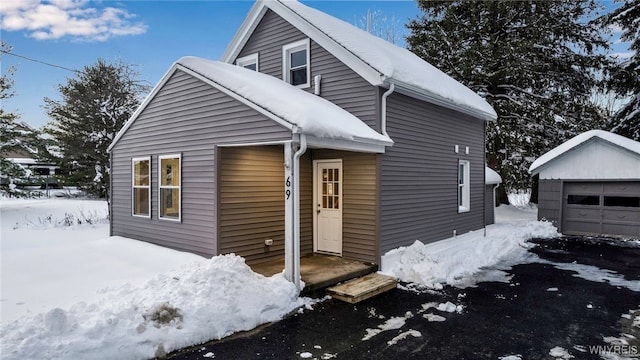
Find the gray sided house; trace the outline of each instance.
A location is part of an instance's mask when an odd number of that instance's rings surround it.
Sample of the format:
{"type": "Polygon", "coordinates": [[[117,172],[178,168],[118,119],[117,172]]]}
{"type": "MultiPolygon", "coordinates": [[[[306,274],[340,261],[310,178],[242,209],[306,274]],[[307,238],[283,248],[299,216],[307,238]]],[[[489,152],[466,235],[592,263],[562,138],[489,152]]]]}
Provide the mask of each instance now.
{"type": "Polygon", "coordinates": [[[538,218],[551,221],[562,233],[572,235],[616,235],[640,239],[640,143],[612,133],[600,130],[593,130],[578,135],[538,158],[530,167],[529,173],[539,176],[538,218]]]}
{"type": "Polygon", "coordinates": [[[378,264],[385,251],[417,241],[431,242],[484,227],[485,221],[485,177],[484,140],[485,122],[496,119],[494,110],[479,96],[413,54],[321,12],[294,1],[256,1],[220,62],[188,57],[177,60],[111,144],[112,178],[111,235],[125,236],[207,256],[236,252],[251,265],[285,256],[286,267],[296,273],[300,255],[325,253],[378,264]]]}

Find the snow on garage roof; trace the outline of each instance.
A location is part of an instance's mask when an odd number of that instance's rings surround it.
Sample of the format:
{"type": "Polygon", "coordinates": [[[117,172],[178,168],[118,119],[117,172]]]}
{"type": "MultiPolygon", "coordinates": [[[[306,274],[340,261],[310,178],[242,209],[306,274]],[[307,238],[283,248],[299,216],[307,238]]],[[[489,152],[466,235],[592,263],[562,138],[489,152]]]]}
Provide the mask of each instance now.
{"type": "Polygon", "coordinates": [[[230,62],[237,56],[264,14],[265,8],[269,8],[285,19],[357,72],[373,85],[380,86],[396,85],[399,91],[423,98],[427,101],[463,112],[484,120],[495,120],[497,116],[495,110],[481,97],[473,91],[406,49],[399,47],[341,20],[292,0],[259,0],[253,7],[223,56],[223,61],[230,62]]]}
{"type": "Polygon", "coordinates": [[[607,131],[599,130],[590,130],[574,137],[539,157],[538,159],[533,162],[529,169],[529,173],[533,174],[537,174],[542,166],[580,145],[594,138],[598,138],[640,155],[640,142],[635,141],[627,138],[607,131]]]}

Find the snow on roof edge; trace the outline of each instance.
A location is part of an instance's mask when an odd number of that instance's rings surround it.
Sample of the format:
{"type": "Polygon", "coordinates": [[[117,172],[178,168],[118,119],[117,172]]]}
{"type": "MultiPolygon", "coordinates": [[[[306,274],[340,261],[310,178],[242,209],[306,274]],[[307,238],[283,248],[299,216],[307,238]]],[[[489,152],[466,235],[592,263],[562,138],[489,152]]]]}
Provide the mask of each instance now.
{"type": "Polygon", "coordinates": [[[176,63],[201,75],[239,96],[262,108],[268,112],[292,125],[300,127],[301,133],[327,139],[339,139],[357,142],[374,143],[380,145],[393,145],[393,140],[388,136],[380,134],[352,114],[323,98],[309,93],[272,76],[226,63],[195,57],[182,57],[176,63]],[[291,102],[290,98],[298,98],[299,102],[291,102]]]}
{"type": "Polygon", "coordinates": [[[542,155],[532,163],[528,171],[531,174],[537,174],[539,169],[551,161],[582,144],[594,138],[598,138],[623,148],[640,155],[640,142],[635,141],[617,134],[602,130],[591,130],[580,134],[570,139],[553,149],[542,155]]]}
{"type": "Polygon", "coordinates": [[[485,168],[485,185],[489,185],[498,184],[502,183],[502,179],[500,175],[495,171],[487,166],[485,168]]]}

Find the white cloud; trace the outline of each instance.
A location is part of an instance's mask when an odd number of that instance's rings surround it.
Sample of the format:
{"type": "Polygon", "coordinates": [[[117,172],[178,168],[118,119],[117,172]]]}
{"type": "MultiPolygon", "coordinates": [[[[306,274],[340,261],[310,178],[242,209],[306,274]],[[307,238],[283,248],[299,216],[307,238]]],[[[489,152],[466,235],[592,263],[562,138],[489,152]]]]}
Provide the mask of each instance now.
{"type": "Polygon", "coordinates": [[[90,41],[104,41],[114,36],[136,35],[146,32],[147,26],[140,22],[135,22],[135,15],[122,8],[108,7],[91,7],[88,0],[12,0],[0,2],[0,15],[2,19],[0,25],[5,31],[26,31],[30,37],[40,40],[58,39],[68,37],[79,40],[90,41]]]}

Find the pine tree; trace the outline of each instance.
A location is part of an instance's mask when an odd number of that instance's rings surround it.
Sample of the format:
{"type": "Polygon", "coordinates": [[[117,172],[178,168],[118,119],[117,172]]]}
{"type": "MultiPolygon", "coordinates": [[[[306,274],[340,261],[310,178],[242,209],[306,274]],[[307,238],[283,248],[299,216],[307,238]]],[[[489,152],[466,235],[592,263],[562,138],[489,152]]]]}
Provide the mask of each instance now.
{"type": "Polygon", "coordinates": [[[599,85],[596,75],[608,60],[596,51],[609,45],[600,35],[596,24],[584,21],[596,8],[595,1],[430,1],[420,0],[418,5],[425,14],[409,23],[410,34],[407,39],[410,50],[483,96],[495,108],[499,119],[487,127],[487,154],[489,166],[499,171],[507,190],[525,189],[530,186],[529,166],[538,156],[578,133],[602,125],[604,121],[603,113],[589,100],[593,89],[599,85]]]}
{"type": "MultiPolygon", "coordinates": [[[[29,174],[27,170],[8,159],[14,154],[19,153],[29,153],[29,145],[32,134],[25,133],[18,122],[18,115],[13,113],[8,113],[0,106],[0,176],[2,183],[0,187],[0,194],[4,196],[15,197],[24,197],[28,196],[28,192],[20,190],[17,186],[24,183],[29,174]]],[[[12,75],[16,69],[10,66],[0,78],[0,102],[13,96],[12,88],[13,84],[12,75]]],[[[12,49],[6,42],[0,42],[0,52],[4,54],[10,53],[12,49]]]]}
{"type": "Polygon", "coordinates": [[[140,104],[140,95],[148,89],[134,78],[138,75],[130,65],[121,62],[110,65],[100,58],[94,65],[86,66],[73,78],[69,78],[66,83],[58,87],[62,100],[58,101],[45,97],[46,109],[52,121],[45,128],[45,132],[52,136],[59,148],[60,155],[58,162],[62,169],[70,174],[70,180],[83,190],[100,197],[108,197],[109,179],[109,160],[107,149],[118,132],[140,104]]]}
{"type": "Polygon", "coordinates": [[[611,131],[635,140],[640,142],[640,28],[640,1],[636,0],[626,0],[622,5],[609,14],[603,17],[604,23],[608,25],[617,25],[623,28],[621,40],[629,42],[633,54],[630,58],[622,60],[613,70],[611,84],[618,94],[625,97],[629,97],[629,101],[615,114],[614,125],[611,131]]]}

